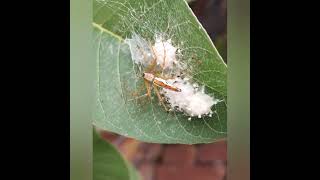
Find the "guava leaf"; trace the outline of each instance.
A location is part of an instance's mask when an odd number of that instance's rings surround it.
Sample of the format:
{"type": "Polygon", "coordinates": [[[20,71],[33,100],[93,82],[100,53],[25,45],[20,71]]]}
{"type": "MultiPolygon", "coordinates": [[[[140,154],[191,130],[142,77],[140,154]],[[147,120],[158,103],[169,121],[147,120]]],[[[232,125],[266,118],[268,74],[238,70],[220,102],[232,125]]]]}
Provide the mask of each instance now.
{"type": "Polygon", "coordinates": [[[139,175],[138,173],[131,164],[129,164],[113,146],[104,140],[95,132],[93,134],[93,180],[139,180],[139,175]]]}
{"type": "Polygon", "coordinates": [[[95,59],[97,63],[97,84],[96,109],[94,123],[97,127],[146,142],[161,143],[195,144],[200,143],[209,143],[225,138],[227,134],[227,67],[207,34],[192,12],[185,0],[94,0],[93,9],[94,16],[93,21],[95,59]],[[155,38],[155,34],[161,33],[172,40],[173,44],[181,49],[182,57],[181,61],[188,63],[188,70],[194,81],[205,86],[206,93],[222,101],[213,107],[214,114],[210,117],[194,118],[189,122],[187,116],[179,112],[172,112],[168,113],[159,104],[155,94],[153,99],[143,98],[136,98],[135,93],[140,91],[140,95],[146,92],[144,88],[140,89],[143,81],[141,74],[137,73],[137,67],[132,61],[130,50],[128,45],[124,43],[124,39],[129,38],[134,32],[152,43],[155,38]]]}

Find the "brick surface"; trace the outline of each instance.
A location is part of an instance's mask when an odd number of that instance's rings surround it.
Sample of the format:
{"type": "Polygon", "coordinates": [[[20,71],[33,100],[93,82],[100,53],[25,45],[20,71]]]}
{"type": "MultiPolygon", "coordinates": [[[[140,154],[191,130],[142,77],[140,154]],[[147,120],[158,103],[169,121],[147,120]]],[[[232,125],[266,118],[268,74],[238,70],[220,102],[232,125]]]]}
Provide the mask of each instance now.
{"type": "Polygon", "coordinates": [[[227,173],[226,166],[226,161],[220,160],[216,160],[215,162],[214,160],[213,166],[212,166],[217,175],[218,176],[223,178],[223,180],[226,176],[226,171],[227,173]]]}
{"type": "Polygon", "coordinates": [[[144,161],[153,162],[153,161],[157,161],[161,156],[162,149],[163,145],[159,144],[147,143],[142,143],[139,147],[133,159],[134,163],[138,164],[144,161]]]}
{"type": "Polygon", "coordinates": [[[146,162],[148,163],[144,163],[140,164],[138,170],[140,174],[142,179],[140,180],[153,180],[154,178],[153,179],[154,171],[153,164],[146,162]]]}
{"type": "Polygon", "coordinates": [[[132,160],[133,163],[135,164],[139,164],[144,161],[145,157],[145,155],[143,151],[142,151],[140,147],[139,146],[138,150],[134,156],[132,160]]]}
{"type": "Polygon", "coordinates": [[[181,167],[171,166],[167,166],[164,165],[156,167],[156,171],[155,173],[156,177],[155,180],[223,180],[224,178],[224,174],[218,173],[218,172],[215,168],[211,167],[207,167],[187,166],[181,167]]]}
{"type": "Polygon", "coordinates": [[[163,163],[166,164],[174,165],[179,166],[183,166],[192,165],[192,164],[194,161],[196,153],[196,150],[194,145],[169,145],[165,146],[163,154],[163,163]]]}
{"type": "Polygon", "coordinates": [[[161,144],[153,144],[149,143],[151,144],[146,144],[146,147],[144,152],[145,154],[145,160],[148,161],[154,161],[158,159],[161,154],[163,147],[161,144]]]}
{"type": "Polygon", "coordinates": [[[197,153],[197,160],[204,162],[206,161],[221,160],[227,160],[227,146],[226,141],[223,141],[219,142],[215,142],[217,143],[199,145],[197,153]]]}

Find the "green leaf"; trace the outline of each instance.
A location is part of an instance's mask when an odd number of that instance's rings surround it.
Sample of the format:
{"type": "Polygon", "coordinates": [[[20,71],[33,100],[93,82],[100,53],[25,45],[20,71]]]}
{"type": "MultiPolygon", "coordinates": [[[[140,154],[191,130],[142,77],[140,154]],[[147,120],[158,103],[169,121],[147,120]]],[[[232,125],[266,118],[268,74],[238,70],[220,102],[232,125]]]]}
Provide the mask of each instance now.
{"type": "Polygon", "coordinates": [[[94,0],[93,11],[94,47],[98,69],[97,82],[96,110],[94,124],[100,128],[143,141],[157,143],[178,143],[185,144],[208,143],[225,138],[227,134],[227,91],[226,87],[227,73],[227,67],[207,34],[192,12],[185,0],[94,0]],[[155,94],[153,99],[143,98],[136,99],[133,95],[139,88],[143,81],[141,75],[136,72],[137,67],[133,64],[128,45],[124,43],[124,39],[136,33],[150,42],[154,42],[155,33],[164,33],[174,44],[182,50],[182,60],[188,64],[188,72],[196,83],[204,85],[207,93],[223,101],[214,106],[212,110],[215,112],[212,117],[193,118],[192,122],[188,121],[188,117],[179,112],[172,112],[168,113],[159,104],[155,94]]]}
{"type": "Polygon", "coordinates": [[[138,180],[142,179],[140,176],[140,175],[137,170],[132,166],[134,165],[129,164],[128,167],[129,168],[130,180],[138,180]]]}
{"type": "Polygon", "coordinates": [[[93,136],[93,180],[139,180],[139,176],[134,167],[125,160],[123,158],[119,152],[110,144],[104,140],[94,131],[93,136]]]}
{"type": "Polygon", "coordinates": [[[196,1],[194,0],[184,0],[188,3],[190,3],[196,1]]]}

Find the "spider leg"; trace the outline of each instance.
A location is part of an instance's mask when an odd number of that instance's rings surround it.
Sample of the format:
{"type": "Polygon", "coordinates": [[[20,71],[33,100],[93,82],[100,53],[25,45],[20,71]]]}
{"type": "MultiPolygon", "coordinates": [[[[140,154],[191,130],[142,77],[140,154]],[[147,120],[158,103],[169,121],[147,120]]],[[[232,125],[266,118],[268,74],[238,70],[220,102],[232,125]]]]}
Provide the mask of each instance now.
{"type": "Polygon", "coordinates": [[[157,86],[154,85],[154,88],[156,93],[158,97],[158,99],[160,103],[160,105],[162,105],[165,109],[167,112],[168,110],[166,106],[163,101],[163,98],[161,96],[157,86]]]}
{"type": "Polygon", "coordinates": [[[142,84],[139,83],[139,84],[131,94],[133,96],[139,96],[145,88],[145,84],[144,83],[142,84]]]}
{"type": "Polygon", "coordinates": [[[154,56],[154,58],[152,62],[147,70],[150,72],[154,72],[156,68],[157,62],[157,57],[153,48],[150,43],[149,41],[149,45],[151,48],[152,52],[154,56]]]}
{"type": "Polygon", "coordinates": [[[153,59],[149,66],[146,68],[145,72],[149,72],[149,73],[154,71],[157,64],[156,58],[154,59],[153,59]]]}
{"type": "Polygon", "coordinates": [[[151,100],[151,87],[150,83],[146,80],[144,80],[147,91],[147,95],[151,100]]]}
{"type": "Polygon", "coordinates": [[[146,88],[147,92],[145,94],[138,96],[139,93],[138,92],[140,91],[132,93],[132,95],[136,98],[130,99],[132,100],[136,100],[141,98],[147,96],[151,99],[151,87],[150,82],[149,82],[146,80],[144,80],[144,86],[142,86],[138,89],[142,90],[142,88],[146,88]]]}
{"type": "Polygon", "coordinates": [[[164,51],[164,56],[163,63],[161,67],[162,67],[162,71],[161,74],[163,74],[164,66],[165,68],[166,55],[166,51],[163,41],[162,43],[164,51]]]}
{"type": "Polygon", "coordinates": [[[148,95],[147,93],[143,94],[142,93],[145,87],[145,86],[144,82],[143,84],[140,84],[139,87],[138,87],[131,93],[132,99],[128,100],[129,101],[137,100],[146,96],[148,96],[148,95]]]}
{"type": "Polygon", "coordinates": [[[149,95],[146,94],[148,93],[142,95],[132,98],[134,99],[130,99],[127,101],[134,101],[139,100],[139,99],[149,95]]]}
{"type": "Polygon", "coordinates": [[[173,78],[171,77],[163,76],[163,74],[159,74],[159,76],[157,73],[157,77],[162,78],[160,79],[168,80],[173,78]]]}

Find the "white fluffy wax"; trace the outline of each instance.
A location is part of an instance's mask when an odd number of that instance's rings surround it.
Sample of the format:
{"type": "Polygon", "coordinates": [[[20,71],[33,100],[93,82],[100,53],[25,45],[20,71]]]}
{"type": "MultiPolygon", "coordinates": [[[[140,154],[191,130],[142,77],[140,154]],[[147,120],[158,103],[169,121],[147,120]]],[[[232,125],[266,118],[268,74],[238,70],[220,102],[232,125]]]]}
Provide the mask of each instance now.
{"type": "Polygon", "coordinates": [[[176,55],[177,48],[172,45],[170,39],[165,41],[158,37],[156,40],[155,44],[153,45],[153,49],[155,56],[156,58],[157,56],[157,64],[164,68],[165,69],[171,69],[176,62],[177,64],[176,55]]]}
{"type": "Polygon", "coordinates": [[[176,108],[180,111],[182,111],[186,113],[190,116],[197,116],[200,118],[204,115],[211,115],[212,113],[211,107],[219,102],[220,101],[204,93],[204,87],[200,90],[195,86],[192,85],[186,81],[179,78],[177,78],[172,80],[168,80],[168,82],[181,89],[181,92],[176,92],[171,90],[165,89],[162,90],[162,91],[166,98],[172,109],[176,108]]]}
{"type": "Polygon", "coordinates": [[[124,42],[129,45],[130,50],[133,62],[136,64],[140,64],[146,67],[147,66],[148,66],[154,57],[157,61],[157,65],[161,66],[164,69],[172,69],[174,64],[179,64],[177,63],[176,54],[177,48],[173,46],[170,39],[168,40],[163,40],[162,36],[157,36],[154,45],[151,46],[147,41],[138,35],[134,33],[131,38],[127,38],[124,42]]]}
{"type": "Polygon", "coordinates": [[[149,65],[153,58],[153,54],[151,48],[146,40],[134,33],[131,38],[127,38],[124,42],[129,45],[130,50],[132,58],[132,61],[136,64],[140,64],[146,67],[147,66],[149,65]]]}

